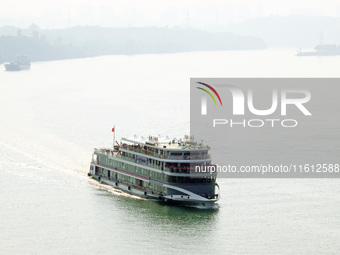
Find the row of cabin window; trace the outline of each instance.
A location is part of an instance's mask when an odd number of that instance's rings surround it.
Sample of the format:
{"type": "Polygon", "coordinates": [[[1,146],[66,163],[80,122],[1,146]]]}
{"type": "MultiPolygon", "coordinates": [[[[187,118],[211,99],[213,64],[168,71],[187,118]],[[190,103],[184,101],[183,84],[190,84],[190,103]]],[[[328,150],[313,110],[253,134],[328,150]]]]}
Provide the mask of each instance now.
{"type": "Polygon", "coordinates": [[[160,173],[145,169],[140,167],[134,166],[128,164],[103,157],[100,159],[100,163],[112,166],[115,168],[125,170],[145,177],[154,179],[166,182],[168,181],[168,176],[165,175],[160,173]]]}
{"type": "MultiPolygon", "coordinates": [[[[111,179],[116,177],[116,174],[119,180],[124,181],[128,183],[134,184],[138,184],[136,182],[137,179],[133,177],[111,171],[102,168],[98,168],[98,174],[103,176],[105,177],[109,177],[109,171],[111,179]]],[[[150,189],[159,192],[165,192],[165,188],[164,188],[160,185],[154,183],[150,183],[147,185],[143,185],[145,188],[145,186],[149,186],[150,189]]]]}
{"type": "MultiPolygon", "coordinates": [[[[126,170],[130,170],[131,171],[133,169],[126,169],[124,163],[113,160],[106,157],[100,157],[100,162],[105,164],[106,165],[112,166],[116,168],[121,168],[126,170]]],[[[167,163],[166,166],[171,169],[173,168],[188,167],[191,165],[185,165],[177,166],[177,164],[175,163],[167,163]]],[[[152,164],[153,163],[157,165],[160,165],[161,162],[160,161],[152,160],[152,164]]],[[[203,165],[204,166],[206,165],[206,161],[203,165]]],[[[138,173],[140,174],[144,174],[145,176],[145,173],[138,173]]],[[[132,155],[134,154],[129,154],[132,155]]],[[[149,160],[151,160],[150,158],[149,160]]],[[[162,163],[164,163],[163,161],[162,163]]],[[[135,167],[134,165],[133,167],[135,167]]]]}
{"type": "Polygon", "coordinates": [[[195,178],[185,177],[171,176],[156,172],[139,167],[133,166],[122,162],[114,161],[110,159],[106,158],[107,159],[113,161],[112,167],[113,166],[118,169],[122,169],[127,171],[133,173],[149,178],[165,182],[180,183],[209,183],[213,181],[214,181],[214,179],[206,178],[195,178]]]}

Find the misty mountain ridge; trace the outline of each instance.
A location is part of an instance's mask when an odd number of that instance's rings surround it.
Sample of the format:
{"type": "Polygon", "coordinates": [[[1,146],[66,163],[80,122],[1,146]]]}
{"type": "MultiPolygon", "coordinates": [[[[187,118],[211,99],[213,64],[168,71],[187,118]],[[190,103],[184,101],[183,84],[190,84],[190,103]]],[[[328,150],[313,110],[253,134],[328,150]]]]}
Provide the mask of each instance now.
{"type": "Polygon", "coordinates": [[[33,24],[27,29],[21,29],[14,27],[4,27],[0,28],[0,58],[4,61],[9,61],[19,54],[29,55],[33,61],[62,59],[69,58],[89,57],[102,55],[121,54],[135,54],[168,53],[198,51],[221,50],[252,50],[265,49],[266,45],[264,41],[259,38],[251,36],[241,36],[228,32],[224,32],[214,33],[192,29],[170,28],[145,27],[141,28],[112,28],[85,26],[81,26],[64,29],[43,30],[33,24]]]}
{"type": "Polygon", "coordinates": [[[224,26],[216,26],[209,28],[215,32],[186,28],[148,27],[114,28],[91,26],[80,26],[63,29],[41,29],[34,24],[25,29],[9,26],[0,27],[0,62],[9,61],[19,54],[29,55],[33,61],[87,57],[116,54],[144,54],[218,50],[255,50],[269,48],[313,48],[319,44],[340,44],[340,17],[314,16],[292,15],[286,17],[278,16],[261,17],[238,23],[224,26]]]}

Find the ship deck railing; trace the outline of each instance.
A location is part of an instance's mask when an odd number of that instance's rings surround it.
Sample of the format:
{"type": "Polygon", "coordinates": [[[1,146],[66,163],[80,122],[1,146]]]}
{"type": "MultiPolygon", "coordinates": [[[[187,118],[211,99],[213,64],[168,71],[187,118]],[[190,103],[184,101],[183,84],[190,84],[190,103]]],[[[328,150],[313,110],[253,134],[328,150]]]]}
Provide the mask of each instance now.
{"type": "Polygon", "coordinates": [[[98,148],[100,149],[96,148],[94,150],[95,152],[103,154],[108,156],[112,156],[112,157],[117,155],[118,153],[118,151],[114,151],[110,149],[98,148]]]}
{"type": "MultiPolygon", "coordinates": [[[[122,145],[121,147],[124,149],[139,153],[156,157],[163,159],[181,160],[185,160],[204,159],[209,159],[212,157],[208,154],[203,156],[203,155],[198,156],[188,155],[184,156],[166,155],[159,154],[151,152],[142,148],[135,148],[132,146],[128,146],[122,145]]],[[[115,156],[120,155],[119,152],[120,151],[114,151],[110,149],[105,149],[101,148],[99,149],[95,148],[95,152],[96,152],[107,155],[108,156],[115,156]]]]}
{"type": "Polygon", "coordinates": [[[184,155],[186,156],[179,155],[181,156],[169,155],[159,154],[152,151],[148,149],[145,149],[140,146],[137,146],[124,144],[120,146],[123,149],[151,156],[156,157],[163,159],[181,160],[185,160],[204,159],[210,159],[211,157],[209,154],[205,155],[201,155],[197,156],[193,155],[184,155]]]}
{"type": "MultiPolygon", "coordinates": [[[[195,167],[174,167],[166,166],[162,168],[161,166],[153,164],[147,164],[149,165],[144,165],[154,169],[163,171],[171,173],[177,173],[190,174],[194,175],[198,173],[195,172],[195,167]]],[[[119,155],[115,156],[118,158],[120,158],[129,161],[133,163],[136,163],[136,160],[126,157],[119,155]]],[[[94,159],[93,159],[91,163],[98,164],[98,161],[94,159]]],[[[214,173],[213,173],[208,172],[205,174],[214,175],[214,173]]],[[[111,165],[110,167],[112,167],[111,165]]],[[[216,173],[215,174],[216,176],[216,173]]]]}
{"type": "MultiPolygon", "coordinates": [[[[144,165],[152,168],[155,169],[172,173],[182,173],[186,174],[190,173],[195,174],[195,167],[193,166],[174,166],[170,164],[166,164],[163,168],[160,164],[154,163],[156,164],[150,163],[148,163],[144,165]]],[[[123,156],[120,151],[113,151],[109,149],[95,149],[95,152],[109,156],[125,160],[134,163],[138,163],[135,157],[123,156]]],[[[93,158],[91,163],[98,163],[98,161],[93,158]]]]}

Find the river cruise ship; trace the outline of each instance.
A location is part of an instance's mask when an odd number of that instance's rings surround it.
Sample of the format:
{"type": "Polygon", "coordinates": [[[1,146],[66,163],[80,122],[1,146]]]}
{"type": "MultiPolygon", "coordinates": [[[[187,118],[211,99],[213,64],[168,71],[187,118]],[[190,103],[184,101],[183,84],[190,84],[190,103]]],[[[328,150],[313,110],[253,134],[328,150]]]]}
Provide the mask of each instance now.
{"type": "Polygon", "coordinates": [[[196,169],[208,169],[211,164],[210,154],[208,154],[210,147],[194,142],[193,137],[187,136],[180,140],[172,139],[160,139],[160,137],[155,137],[149,136],[148,138],[134,139],[122,138],[120,144],[115,145],[112,149],[98,148],[94,149],[90,170],[88,175],[102,183],[107,184],[121,190],[144,198],[155,199],[166,202],[187,205],[192,205],[204,207],[212,207],[219,198],[219,188],[216,182],[216,172],[196,172],[196,169]]]}

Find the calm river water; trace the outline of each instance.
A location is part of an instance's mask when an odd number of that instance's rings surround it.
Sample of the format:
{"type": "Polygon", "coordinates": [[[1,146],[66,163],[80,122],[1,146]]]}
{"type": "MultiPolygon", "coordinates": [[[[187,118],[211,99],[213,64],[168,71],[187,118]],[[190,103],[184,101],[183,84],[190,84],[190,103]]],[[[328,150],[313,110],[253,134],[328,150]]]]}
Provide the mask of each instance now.
{"type": "Polygon", "coordinates": [[[171,54],[124,56],[106,56],[93,58],[33,63],[30,71],[10,72],[0,71],[0,254],[215,254],[337,254],[340,249],[340,182],[336,179],[218,179],[222,191],[218,210],[206,210],[169,206],[129,196],[92,181],[87,177],[93,147],[108,147],[112,145],[111,126],[116,125],[116,138],[129,137],[135,134],[144,136],[162,134],[178,138],[189,133],[189,77],[339,77],[340,57],[294,57],[295,50],[267,50],[262,51],[202,52],[171,54]]]}

